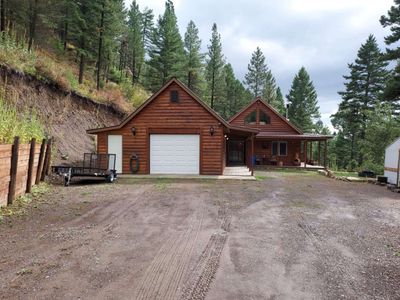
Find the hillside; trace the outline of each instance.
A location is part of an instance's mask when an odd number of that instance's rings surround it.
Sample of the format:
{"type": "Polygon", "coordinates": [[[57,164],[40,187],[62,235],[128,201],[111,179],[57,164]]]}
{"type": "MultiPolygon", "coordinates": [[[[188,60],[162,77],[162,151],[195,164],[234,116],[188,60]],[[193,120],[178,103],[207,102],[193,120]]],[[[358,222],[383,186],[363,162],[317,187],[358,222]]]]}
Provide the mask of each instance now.
{"type": "Polygon", "coordinates": [[[4,93],[4,97],[9,105],[16,107],[20,113],[27,110],[36,112],[39,119],[43,122],[45,129],[47,135],[54,138],[56,153],[54,160],[55,163],[67,162],[60,157],[68,157],[68,162],[72,162],[80,160],[83,153],[94,151],[94,138],[86,134],[85,130],[90,128],[107,125],[113,125],[119,123],[126,112],[111,104],[103,103],[99,103],[89,98],[81,96],[73,92],[64,91],[60,87],[53,83],[47,83],[34,77],[1,65],[0,70],[0,84],[4,93]]]}

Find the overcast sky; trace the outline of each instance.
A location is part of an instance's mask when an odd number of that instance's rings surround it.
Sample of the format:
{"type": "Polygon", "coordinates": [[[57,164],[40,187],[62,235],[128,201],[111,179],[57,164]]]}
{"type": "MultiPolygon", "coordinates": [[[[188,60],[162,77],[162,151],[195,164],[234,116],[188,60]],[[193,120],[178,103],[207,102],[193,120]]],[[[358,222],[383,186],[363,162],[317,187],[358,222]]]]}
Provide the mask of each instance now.
{"type": "MultiPolygon", "coordinates": [[[[358,49],[371,33],[375,35],[383,50],[385,47],[383,40],[389,29],[383,29],[379,22],[380,16],[387,13],[394,0],[388,0],[203,0],[174,0],[174,4],[182,37],[189,21],[193,20],[199,29],[203,50],[207,52],[207,46],[210,40],[212,23],[217,23],[222,39],[223,52],[227,62],[232,64],[237,77],[243,80],[252,53],[258,45],[265,55],[268,65],[286,96],[295,73],[304,65],[310,74],[318,93],[320,109],[324,123],[330,126],[330,115],[334,113],[340,100],[336,92],[344,88],[342,76],[348,73],[347,64],[355,59],[358,49]]],[[[156,17],[164,11],[164,0],[137,0],[142,10],[146,6],[154,10],[156,17]]],[[[128,7],[132,0],[125,0],[128,7]]]]}

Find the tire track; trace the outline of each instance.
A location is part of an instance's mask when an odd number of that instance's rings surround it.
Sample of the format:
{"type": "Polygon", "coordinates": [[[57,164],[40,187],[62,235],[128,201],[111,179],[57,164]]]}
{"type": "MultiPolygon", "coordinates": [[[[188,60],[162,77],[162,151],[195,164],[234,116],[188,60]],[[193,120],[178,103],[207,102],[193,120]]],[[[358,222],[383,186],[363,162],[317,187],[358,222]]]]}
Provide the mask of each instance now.
{"type": "Polygon", "coordinates": [[[180,293],[179,289],[183,280],[186,276],[191,257],[197,242],[198,236],[203,223],[204,213],[204,204],[202,203],[199,209],[190,222],[189,228],[179,235],[173,235],[167,239],[156,255],[149,267],[146,271],[137,291],[135,299],[141,300],[150,299],[161,299],[166,300],[178,298],[180,293]]]}
{"type": "Polygon", "coordinates": [[[354,281],[354,277],[350,269],[350,264],[343,265],[339,264],[330,251],[332,251],[323,237],[318,234],[310,225],[307,221],[303,214],[299,212],[294,212],[295,220],[297,224],[304,232],[307,238],[309,239],[319,255],[322,259],[325,265],[330,266],[328,267],[343,278],[342,282],[347,289],[357,295],[354,281]]]}
{"type": "Polygon", "coordinates": [[[187,282],[181,296],[181,300],[202,300],[206,297],[219,266],[220,258],[230,230],[231,216],[227,214],[227,209],[220,209],[218,213],[220,221],[220,227],[221,231],[213,234],[210,238],[205,248],[196,265],[188,277],[187,282]]]}

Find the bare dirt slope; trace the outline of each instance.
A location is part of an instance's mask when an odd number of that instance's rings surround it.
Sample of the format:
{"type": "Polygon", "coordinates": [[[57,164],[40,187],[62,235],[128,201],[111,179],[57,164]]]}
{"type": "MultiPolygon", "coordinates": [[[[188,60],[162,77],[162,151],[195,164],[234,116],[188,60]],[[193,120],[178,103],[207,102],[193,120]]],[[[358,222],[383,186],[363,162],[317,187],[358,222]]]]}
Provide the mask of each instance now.
{"type": "Polygon", "coordinates": [[[52,193],[24,216],[5,219],[0,229],[0,298],[5,299],[224,299],[399,299],[400,265],[400,196],[381,187],[365,184],[352,184],[332,180],[316,175],[276,173],[267,173],[267,179],[258,182],[154,180],[125,180],[113,185],[104,184],[55,186],[52,193]]]}
{"type": "Polygon", "coordinates": [[[123,112],[118,111],[118,109],[110,105],[96,103],[89,99],[73,94],[61,91],[58,87],[44,83],[32,77],[17,73],[12,70],[0,67],[0,81],[2,88],[5,88],[6,94],[6,98],[10,104],[15,105],[19,110],[23,111],[28,109],[36,112],[45,125],[47,134],[54,138],[57,151],[54,163],[66,162],[61,160],[61,156],[65,155],[69,157],[70,162],[81,160],[84,152],[93,152],[95,143],[92,136],[86,134],[87,129],[118,124],[124,116],[123,112]]]}

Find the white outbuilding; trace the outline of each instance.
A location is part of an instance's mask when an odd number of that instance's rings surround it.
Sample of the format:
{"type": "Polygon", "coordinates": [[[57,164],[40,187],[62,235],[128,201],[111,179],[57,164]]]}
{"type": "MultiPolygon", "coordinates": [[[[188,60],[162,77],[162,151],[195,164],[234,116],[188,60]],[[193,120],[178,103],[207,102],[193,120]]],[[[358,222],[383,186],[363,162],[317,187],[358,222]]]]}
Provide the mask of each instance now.
{"type": "Polygon", "coordinates": [[[400,167],[400,138],[396,140],[386,148],[385,155],[384,176],[388,178],[388,183],[396,185],[398,185],[400,178],[400,173],[399,175],[400,167]]]}

